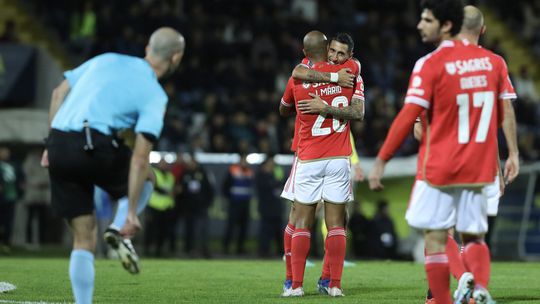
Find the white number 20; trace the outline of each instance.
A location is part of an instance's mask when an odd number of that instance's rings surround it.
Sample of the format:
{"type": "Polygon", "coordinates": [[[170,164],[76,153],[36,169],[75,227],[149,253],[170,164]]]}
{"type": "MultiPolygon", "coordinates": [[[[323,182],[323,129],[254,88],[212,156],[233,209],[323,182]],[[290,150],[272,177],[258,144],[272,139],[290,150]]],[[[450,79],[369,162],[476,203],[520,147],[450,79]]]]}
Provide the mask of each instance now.
{"type": "MultiPolygon", "coordinates": [[[[475,142],[485,142],[487,137],[494,103],[494,93],[490,90],[485,92],[477,92],[473,93],[473,107],[478,108],[482,108],[478,129],[476,133],[475,142]]],[[[458,121],[458,141],[460,144],[464,144],[468,143],[470,139],[469,116],[469,94],[466,93],[457,95],[457,99],[456,101],[459,108],[458,121]]]]}
{"type": "MultiPolygon", "coordinates": [[[[311,130],[312,136],[323,136],[331,134],[332,129],[336,132],[342,132],[345,130],[346,124],[341,122],[337,119],[334,118],[332,122],[332,128],[328,127],[321,127],[326,118],[325,116],[319,115],[316,120],[311,130]]],[[[344,96],[337,96],[331,101],[331,106],[335,107],[339,107],[340,105],[344,106],[348,106],[348,99],[344,96]]],[[[323,100],[323,102],[327,102],[323,100]]]]}

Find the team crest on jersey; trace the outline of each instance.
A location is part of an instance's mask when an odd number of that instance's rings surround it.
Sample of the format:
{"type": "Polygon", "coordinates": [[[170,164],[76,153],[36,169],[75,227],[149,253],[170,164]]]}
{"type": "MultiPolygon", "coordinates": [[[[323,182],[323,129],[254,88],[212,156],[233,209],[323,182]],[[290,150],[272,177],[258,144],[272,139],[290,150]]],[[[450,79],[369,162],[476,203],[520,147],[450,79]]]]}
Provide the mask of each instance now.
{"type": "Polygon", "coordinates": [[[448,74],[453,75],[455,74],[457,69],[456,70],[456,66],[454,62],[449,62],[445,64],[446,70],[448,74]]]}
{"type": "Polygon", "coordinates": [[[310,83],[304,82],[303,83],[303,88],[308,89],[310,87],[310,83]]]}
{"type": "Polygon", "coordinates": [[[412,81],[412,86],[415,87],[420,87],[420,86],[422,83],[422,78],[419,76],[415,76],[412,81]]]}

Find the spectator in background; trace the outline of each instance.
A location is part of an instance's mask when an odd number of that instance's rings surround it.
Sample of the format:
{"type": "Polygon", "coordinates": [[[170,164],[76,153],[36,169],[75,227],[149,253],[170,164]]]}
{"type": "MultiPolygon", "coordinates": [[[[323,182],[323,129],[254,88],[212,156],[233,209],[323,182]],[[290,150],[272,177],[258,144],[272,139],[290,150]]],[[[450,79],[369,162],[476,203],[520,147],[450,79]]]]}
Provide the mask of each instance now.
{"type": "Polygon", "coordinates": [[[4,31],[0,37],[0,42],[5,43],[15,43],[19,41],[17,34],[16,27],[16,23],[12,20],[8,20],[7,22],[6,20],[4,27],[4,31]]]}
{"type": "Polygon", "coordinates": [[[237,111],[234,115],[229,127],[229,135],[232,142],[237,143],[237,151],[240,151],[242,153],[249,153],[253,145],[255,138],[254,129],[250,122],[249,117],[244,111],[237,111]]]}
{"type": "MultiPolygon", "coordinates": [[[[146,228],[144,248],[146,254],[150,254],[152,244],[154,248],[153,256],[162,256],[162,248],[165,241],[171,234],[171,230],[175,230],[175,221],[173,216],[173,212],[175,204],[173,194],[175,181],[174,176],[170,171],[167,162],[162,158],[156,166],[152,168],[156,177],[156,181],[153,192],[148,205],[146,215],[146,228]]],[[[176,242],[176,236],[173,232],[173,242],[176,242]]]]}
{"type": "Polygon", "coordinates": [[[283,187],[284,175],[283,169],[275,164],[272,154],[268,156],[260,166],[255,178],[255,183],[257,192],[258,204],[258,209],[260,216],[260,221],[259,242],[258,253],[260,257],[267,257],[274,255],[281,255],[283,244],[283,225],[284,203],[280,197],[281,191],[283,187]],[[274,254],[271,253],[271,242],[275,240],[275,249],[274,254]]]}
{"type": "MultiPolygon", "coordinates": [[[[76,13],[72,15],[71,24],[71,46],[74,52],[78,54],[83,58],[86,58],[90,53],[94,42],[94,38],[96,31],[96,16],[93,1],[86,1],[83,6],[82,11],[76,13]]],[[[135,55],[134,53],[129,55],[135,55]]]]}
{"type": "Polygon", "coordinates": [[[397,246],[397,237],[393,221],[390,216],[388,210],[388,202],[385,200],[381,200],[377,202],[377,210],[372,220],[372,224],[375,230],[375,234],[377,237],[377,242],[376,246],[377,250],[376,255],[378,258],[387,259],[392,259],[396,258],[397,246]]]}
{"type": "Polygon", "coordinates": [[[15,204],[19,196],[18,181],[17,173],[15,167],[11,162],[11,152],[9,148],[5,147],[0,147],[0,252],[9,253],[10,251],[11,240],[14,216],[15,204]]]}
{"type": "Polygon", "coordinates": [[[520,66],[519,74],[514,77],[515,87],[516,92],[520,98],[525,100],[530,103],[536,104],[540,104],[540,98],[535,86],[534,80],[533,80],[528,68],[526,65],[520,66]]]}
{"type": "Polygon", "coordinates": [[[250,209],[249,205],[253,195],[253,184],[254,174],[248,163],[246,154],[241,154],[239,162],[230,166],[223,184],[222,190],[225,197],[228,202],[228,216],[223,243],[224,254],[228,254],[231,241],[235,230],[237,230],[238,234],[236,254],[245,254],[245,242],[249,221],[250,213],[250,209]]]}
{"type": "Polygon", "coordinates": [[[45,231],[45,222],[49,213],[50,197],[50,188],[48,171],[40,166],[42,148],[33,148],[27,155],[23,163],[23,172],[26,178],[24,197],[22,201],[26,206],[28,216],[26,226],[26,243],[33,248],[38,248],[43,240],[45,231]]]}
{"type": "Polygon", "coordinates": [[[348,226],[349,230],[351,231],[352,237],[351,239],[354,256],[357,258],[364,257],[369,257],[373,256],[373,229],[371,221],[362,213],[361,208],[360,202],[356,200],[350,204],[352,208],[352,211],[349,219],[348,226]]]}
{"type": "Polygon", "coordinates": [[[211,256],[208,246],[208,231],[209,227],[208,214],[208,210],[212,204],[214,199],[214,188],[209,179],[208,175],[204,169],[196,160],[195,156],[192,154],[185,157],[185,170],[179,181],[179,192],[177,195],[179,203],[182,205],[185,213],[185,238],[184,249],[187,254],[194,257],[201,256],[205,258],[210,258],[211,256]]]}
{"type": "MultiPolygon", "coordinates": [[[[516,110],[516,118],[523,124],[529,127],[534,127],[538,126],[538,121],[540,121],[540,97],[536,88],[528,67],[524,65],[519,69],[519,74],[514,77],[515,90],[519,97],[519,102],[515,102],[516,110]]],[[[527,130],[527,134],[520,134],[520,137],[534,137],[534,131],[527,130]]],[[[526,144],[523,149],[527,150],[526,144]]],[[[536,159],[537,155],[532,158],[536,159]]],[[[529,155],[524,155],[522,156],[526,157],[529,155]]],[[[533,152],[528,154],[534,154],[533,152]]]]}

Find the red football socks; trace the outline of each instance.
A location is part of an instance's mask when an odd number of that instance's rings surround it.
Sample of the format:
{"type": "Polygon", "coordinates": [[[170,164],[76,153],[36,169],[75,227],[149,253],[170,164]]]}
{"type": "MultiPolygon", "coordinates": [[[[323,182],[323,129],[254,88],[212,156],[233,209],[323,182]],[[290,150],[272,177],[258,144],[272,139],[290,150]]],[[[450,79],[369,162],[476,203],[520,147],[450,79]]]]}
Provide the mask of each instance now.
{"type": "Polygon", "coordinates": [[[426,255],[425,266],[429,287],[437,304],[451,304],[452,302],[450,291],[450,272],[449,268],[448,259],[446,253],[434,253],[436,254],[426,255]]]}
{"type": "Polygon", "coordinates": [[[295,228],[294,224],[288,223],[284,231],[284,253],[286,265],[286,279],[288,280],[292,280],[292,276],[291,257],[291,248],[292,236],[294,232],[295,228]]]}
{"type": "Polygon", "coordinates": [[[321,278],[324,279],[330,279],[331,275],[330,274],[330,266],[328,256],[328,238],[326,238],[325,241],[325,252],[323,262],[321,278]]]}
{"type": "Polygon", "coordinates": [[[487,289],[488,285],[490,276],[490,252],[485,242],[481,241],[482,242],[470,242],[466,244],[465,249],[463,255],[463,259],[465,267],[473,274],[476,283],[487,289]]]}
{"type": "Polygon", "coordinates": [[[310,246],[310,240],[311,234],[309,229],[300,229],[296,228],[292,237],[291,254],[291,261],[293,282],[292,287],[294,289],[302,287],[306,260],[309,252],[310,246]]]}
{"type": "Polygon", "coordinates": [[[329,229],[327,240],[327,250],[326,254],[328,258],[330,270],[330,277],[331,279],[329,287],[336,287],[341,288],[341,279],[343,270],[343,266],[346,252],[346,235],[345,231],[343,227],[338,227],[329,229]]]}
{"type": "Polygon", "coordinates": [[[447,239],[446,252],[448,259],[450,271],[454,278],[459,281],[462,275],[465,271],[465,267],[463,263],[459,246],[453,237],[449,234],[447,239]]]}

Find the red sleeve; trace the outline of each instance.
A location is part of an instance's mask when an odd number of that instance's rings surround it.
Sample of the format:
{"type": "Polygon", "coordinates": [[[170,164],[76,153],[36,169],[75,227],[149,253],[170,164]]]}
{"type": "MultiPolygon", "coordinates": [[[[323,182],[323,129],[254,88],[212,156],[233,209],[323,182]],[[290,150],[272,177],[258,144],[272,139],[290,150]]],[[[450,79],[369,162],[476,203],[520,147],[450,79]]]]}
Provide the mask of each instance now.
{"type": "Polygon", "coordinates": [[[432,100],[435,74],[433,70],[431,62],[429,60],[430,56],[424,56],[417,61],[415,65],[409,81],[409,86],[406,95],[405,99],[405,103],[411,103],[419,105],[425,108],[430,108],[432,100]]]}
{"type": "Polygon", "coordinates": [[[502,57],[499,57],[501,62],[501,68],[499,78],[499,82],[500,86],[499,87],[498,98],[501,100],[510,99],[512,100],[517,98],[517,95],[509,77],[508,73],[508,69],[506,63],[502,57]]]}
{"type": "Polygon", "coordinates": [[[281,100],[281,103],[283,106],[290,107],[294,106],[294,90],[293,92],[294,85],[294,81],[292,77],[290,77],[281,100]]]}
{"type": "Polygon", "coordinates": [[[355,59],[350,59],[346,61],[341,65],[341,68],[348,68],[350,69],[352,74],[354,74],[355,77],[358,77],[360,74],[360,63],[355,59]]]}
{"type": "Polygon", "coordinates": [[[303,59],[300,64],[305,66],[306,68],[311,69],[313,67],[313,63],[306,57],[304,58],[303,59]]]}
{"type": "Polygon", "coordinates": [[[412,103],[407,103],[402,109],[394,120],[383,145],[377,156],[382,160],[386,161],[390,160],[412,129],[417,118],[424,109],[422,106],[412,103]]]}
{"type": "Polygon", "coordinates": [[[362,78],[359,73],[357,79],[355,89],[353,97],[359,99],[363,101],[365,100],[364,93],[364,83],[362,78]]]}

